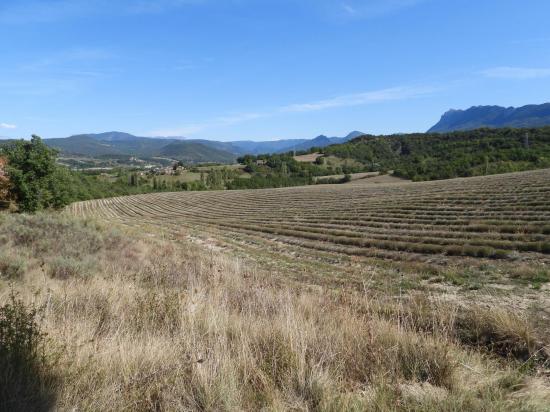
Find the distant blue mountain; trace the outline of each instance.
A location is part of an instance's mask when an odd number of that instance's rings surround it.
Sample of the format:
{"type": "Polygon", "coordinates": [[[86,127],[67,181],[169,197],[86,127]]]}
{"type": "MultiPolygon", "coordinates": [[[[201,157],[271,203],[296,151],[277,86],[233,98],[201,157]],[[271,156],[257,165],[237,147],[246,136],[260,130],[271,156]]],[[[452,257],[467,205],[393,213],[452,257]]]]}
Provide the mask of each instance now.
{"type": "Polygon", "coordinates": [[[304,141],[282,151],[294,150],[292,151],[308,150],[314,147],[318,147],[322,148],[330,145],[344,143],[357,137],[364,135],[364,133],[358,131],[354,131],[343,137],[329,137],[321,135],[313,139],[304,141]]]}
{"type": "Polygon", "coordinates": [[[264,141],[251,141],[249,140],[241,141],[223,142],[211,140],[186,140],[188,141],[192,141],[219,149],[228,151],[237,155],[251,154],[255,155],[260,154],[284,152],[289,150],[290,147],[309,141],[306,139],[288,139],[286,140],[264,141]]]}
{"type": "Polygon", "coordinates": [[[533,127],[538,127],[550,125],[550,103],[538,105],[529,105],[517,108],[511,107],[506,108],[498,106],[475,106],[465,110],[450,110],[443,115],[437,124],[430,128],[428,132],[446,132],[477,129],[483,127],[497,128],[506,127],[520,128],[533,127]]]}
{"type": "Polygon", "coordinates": [[[96,134],[86,134],[76,135],[64,138],[45,139],[46,144],[57,149],[66,154],[91,157],[128,156],[135,156],[148,158],[161,156],[189,162],[213,162],[228,163],[233,161],[239,156],[246,154],[254,154],[279,153],[291,151],[307,150],[313,147],[323,147],[333,144],[345,142],[363,134],[363,133],[355,131],[344,137],[333,137],[319,136],[313,139],[291,139],[271,141],[237,141],[227,142],[199,139],[190,139],[171,137],[141,137],[115,131],[96,134]]]}

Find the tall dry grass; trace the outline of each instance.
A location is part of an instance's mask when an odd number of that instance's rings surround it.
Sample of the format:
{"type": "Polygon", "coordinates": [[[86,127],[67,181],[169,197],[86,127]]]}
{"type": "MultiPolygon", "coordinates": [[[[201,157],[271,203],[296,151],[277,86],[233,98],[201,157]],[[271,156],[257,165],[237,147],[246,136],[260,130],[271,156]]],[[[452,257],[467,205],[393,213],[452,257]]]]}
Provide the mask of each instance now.
{"type": "MultiPolygon", "coordinates": [[[[219,253],[205,251],[184,243],[177,244],[99,224],[55,215],[32,216],[9,216],[0,223],[0,244],[4,256],[18,256],[25,261],[22,269],[0,280],[0,303],[8,302],[12,290],[27,304],[39,308],[41,328],[47,333],[48,357],[47,377],[41,382],[48,394],[55,393],[52,407],[58,410],[107,411],[172,411],[300,410],[457,411],[546,410],[545,382],[535,377],[536,366],[525,367],[524,354],[542,353],[541,339],[525,318],[507,321],[503,315],[499,324],[483,320],[489,315],[469,309],[421,296],[400,301],[388,296],[294,284],[219,253]],[[495,350],[479,337],[507,342],[513,334],[516,340],[495,350]],[[477,320],[471,334],[465,315],[477,320]],[[519,359],[513,348],[522,347],[519,359]]],[[[23,409],[24,399],[1,399],[3,409],[23,409]]],[[[545,359],[536,359],[540,367],[545,359]]]]}

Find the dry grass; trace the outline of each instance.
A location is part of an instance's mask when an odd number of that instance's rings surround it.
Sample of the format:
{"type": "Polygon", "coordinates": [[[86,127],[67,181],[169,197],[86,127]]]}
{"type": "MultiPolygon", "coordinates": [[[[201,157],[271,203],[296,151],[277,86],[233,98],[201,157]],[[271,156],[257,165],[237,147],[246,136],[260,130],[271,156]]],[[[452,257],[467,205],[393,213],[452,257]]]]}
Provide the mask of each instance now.
{"type": "MultiPolygon", "coordinates": [[[[372,293],[295,285],[224,255],[200,250],[189,244],[172,243],[120,229],[106,227],[91,220],[74,220],[68,217],[41,215],[34,217],[10,216],[1,223],[0,247],[7,256],[24,256],[26,265],[17,279],[0,279],[0,302],[6,303],[13,288],[24,302],[40,308],[41,327],[48,335],[48,352],[58,355],[41,383],[49,393],[55,393],[54,405],[57,410],[151,411],[162,410],[232,411],[237,410],[301,410],[458,411],[545,410],[547,382],[534,376],[545,360],[532,357],[544,341],[526,317],[513,315],[501,307],[498,312],[481,312],[425,296],[401,300],[372,293]],[[510,338],[515,337],[512,345],[490,345],[510,338]],[[525,368],[525,357],[535,360],[525,368]]],[[[25,403],[16,397],[9,404],[11,411],[25,403]]]]}

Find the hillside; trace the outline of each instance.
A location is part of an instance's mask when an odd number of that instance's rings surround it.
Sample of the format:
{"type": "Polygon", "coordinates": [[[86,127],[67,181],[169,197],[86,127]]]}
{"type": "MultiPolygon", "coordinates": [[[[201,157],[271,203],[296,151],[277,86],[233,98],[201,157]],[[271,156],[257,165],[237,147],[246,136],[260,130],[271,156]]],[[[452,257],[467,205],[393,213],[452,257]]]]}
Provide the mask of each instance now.
{"type": "Polygon", "coordinates": [[[75,203],[58,213],[0,215],[0,411],[94,410],[109,411],[258,411],[262,410],[341,411],[546,411],[550,400],[549,362],[550,276],[550,170],[431,182],[370,183],[359,181],[348,184],[247,191],[205,191],[149,194],[75,203]]]}
{"type": "Polygon", "coordinates": [[[428,132],[444,132],[464,130],[470,130],[485,127],[499,128],[506,127],[522,128],[531,127],[538,127],[550,125],[550,103],[538,105],[527,105],[519,108],[494,106],[475,106],[465,110],[450,110],[443,115],[438,123],[431,128],[428,132]]]}
{"type": "Polygon", "coordinates": [[[373,171],[380,170],[393,170],[399,176],[415,180],[428,180],[501,173],[550,167],[550,127],[533,129],[481,129],[470,131],[443,133],[395,135],[387,136],[362,136],[344,144],[329,146],[323,150],[325,155],[357,160],[373,171]]]}
{"type": "Polygon", "coordinates": [[[312,147],[324,147],[331,144],[344,142],[363,133],[353,132],[344,138],[320,136],[314,139],[292,139],[269,141],[235,141],[225,142],[213,140],[157,137],[153,138],[135,136],[127,133],[117,132],[107,132],[96,134],[84,134],[61,138],[45,139],[46,144],[59,150],[64,155],[73,155],[86,157],[135,156],[146,158],[151,158],[157,156],[163,156],[192,163],[207,162],[232,162],[236,156],[247,154],[280,153],[294,150],[307,150],[312,147]]]}
{"type": "MultiPolygon", "coordinates": [[[[66,357],[89,360],[73,375],[79,379],[65,379],[63,394],[79,392],[79,399],[61,395],[60,402],[78,407],[92,399],[99,408],[128,409],[128,405],[156,402],[159,410],[199,410],[195,403],[207,397],[210,410],[281,410],[476,411],[546,411],[549,399],[548,364],[548,281],[549,170],[436,182],[409,183],[372,186],[361,184],[252,191],[227,191],[153,194],[73,204],[67,212],[92,218],[113,228],[125,227],[122,245],[105,234],[97,238],[117,247],[95,246],[98,265],[89,269],[85,285],[80,285],[75,275],[52,262],[52,278],[35,277],[34,284],[46,285],[37,302],[62,300],[66,305],[52,307],[46,324],[62,344],[87,331],[75,344],[67,345],[66,357]],[[61,316],[65,307],[86,308],[61,316]],[[93,334],[94,345],[78,344],[93,334]],[[96,379],[99,370],[111,379],[96,379]],[[205,251],[197,254],[191,243],[205,251]],[[83,302],[100,302],[90,306],[79,304],[83,302]]],[[[19,227],[11,236],[18,240],[19,227]]]]}
{"type": "Polygon", "coordinates": [[[124,152],[115,146],[106,142],[103,143],[87,135],[77,135],[66,138],[61,138],[45,139],[44,141],[47,145],[56,149],[65,154],[88,156],[92,157],[110,155],[120,155],[124,152]]]}
{"type": "Polygon", "coordinates": [[[96,158],[96,157],[105,158],[121,156],[151,158],[157,156],[163,156],[190,163],[213,162],[227,163],[233,161],[235,157],[232,153],[211,147],[202,143],[163,138],[156,138],[140,137],[118,132],[107,132],[109,133],[77,135],[66,138],[44,139],[45,143],[52,147],[57,149],[64,155],[73,155],[96,158]]]}
{"type": "Polygon", "coordinates": [[[226,151],[217,149],[203,144],[192,141],[178,141],[167,144],[158,153],[158,155],[172,158],[187,163],[231,163],[235,161],[236,156],[233,154],[226,151]]]}

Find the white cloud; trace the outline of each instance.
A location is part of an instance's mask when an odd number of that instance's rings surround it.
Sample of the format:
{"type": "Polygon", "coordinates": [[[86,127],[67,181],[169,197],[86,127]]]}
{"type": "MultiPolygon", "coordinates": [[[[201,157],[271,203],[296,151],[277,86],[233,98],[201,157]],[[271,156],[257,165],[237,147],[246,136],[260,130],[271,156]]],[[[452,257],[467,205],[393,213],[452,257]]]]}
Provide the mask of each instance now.
{"type": "Polygon", "coordinates": [[[281,108],[280,112],[306,112],[324,110],[332,108],[347,107],[357,106],[382,102],[387,101],[404,100],[419,97],[433,93],[436,89],[432,87],[395,87],[380,90],[344,95],[328,99],[307,103],[292,104],[281,108]]]}
{"type": "Polygon", "coordinates": [[[0,128],[5,129],[16,129],[17,127],[16,125],[12,124],[4,123],[0,123],[0,128]]]}
{"type": "Polygon", "coordinates": [[[550,77],[550,68],[533,68],[511,67],[495,67],[482,71],[481,74],[485,76],[490,78],[511,79],[530,79],[543,78],[550,77]]]}

